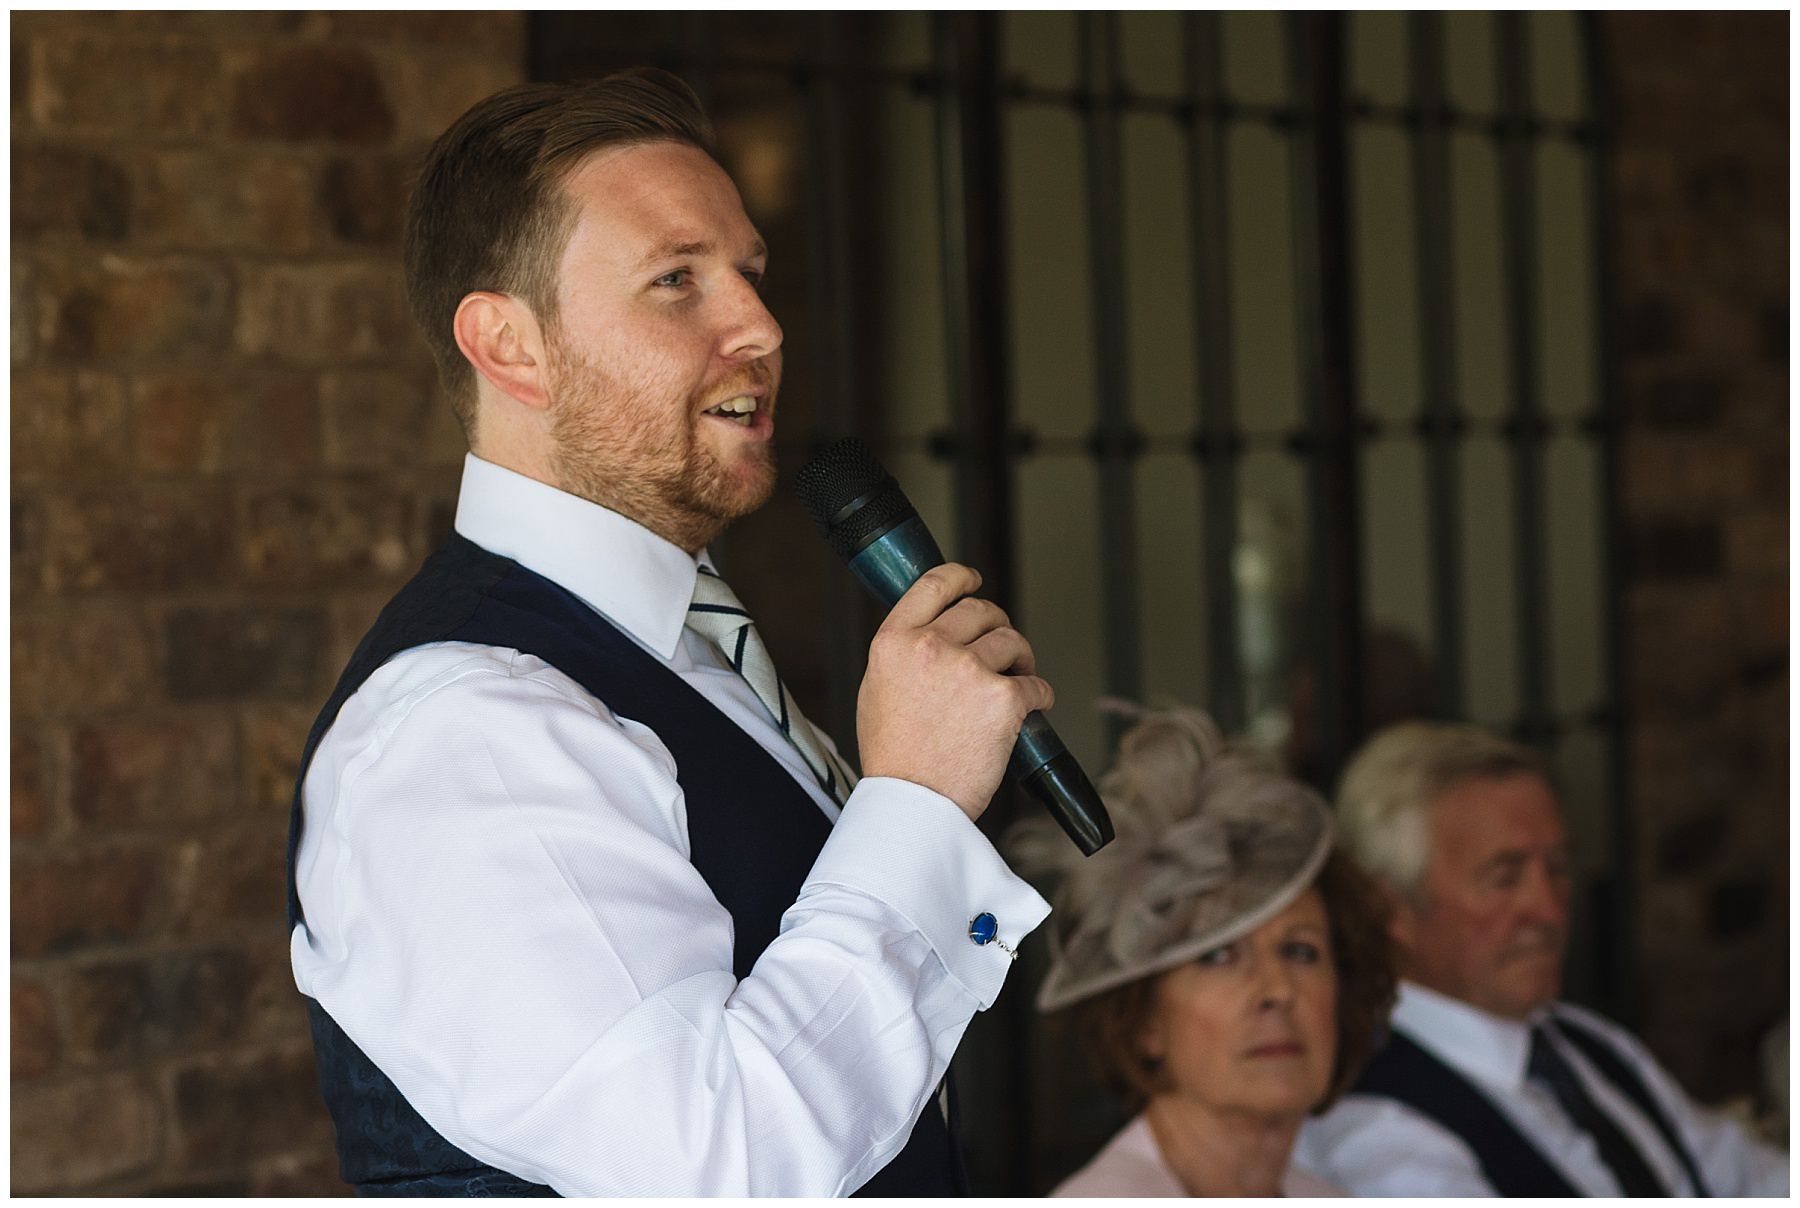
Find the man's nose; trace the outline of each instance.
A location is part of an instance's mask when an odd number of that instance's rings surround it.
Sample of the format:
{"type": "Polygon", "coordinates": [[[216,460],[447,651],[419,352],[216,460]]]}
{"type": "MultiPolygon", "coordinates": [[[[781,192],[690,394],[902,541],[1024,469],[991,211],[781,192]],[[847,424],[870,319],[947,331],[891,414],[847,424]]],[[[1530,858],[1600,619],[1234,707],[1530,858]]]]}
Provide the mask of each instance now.
{"type": "Polygon", "coordinates": [[[783,338],[782,329],[767,307],[761,295],[749,281],[741,278],[728,291],[721,303],[725,310],[722,352],[730,360],[749,361],[770,355],[780,348],[783,338]]]}
{"type": "Polygon", "coordinates": [[[1531,921],[1558,926],[1566,926],[1569,918],[1569,894],[1567,880],[1541,864],[1533,867],[1525,881],[1521,903],[1523,911],[1531,921]]]}

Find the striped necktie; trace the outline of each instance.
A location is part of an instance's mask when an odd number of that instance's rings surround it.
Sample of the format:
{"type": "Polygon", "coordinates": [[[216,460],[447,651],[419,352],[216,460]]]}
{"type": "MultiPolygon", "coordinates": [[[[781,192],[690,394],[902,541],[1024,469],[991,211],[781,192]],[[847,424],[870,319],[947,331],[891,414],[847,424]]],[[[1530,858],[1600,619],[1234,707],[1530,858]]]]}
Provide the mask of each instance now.
{"type": "Polygon", "coordinates": [[[717,573],[701,565],[685,625],[717,645],[731,665],[743,677],[829,796],[841,805],[857,779],[844,762],[829,751],[809,721],[798,711],[776,672],[769,654],[741,601],[717,573]]]}
{"type": "Polygon", "coordinates": [[[1670,1196],[1641,1153],[1616,1122],[1603,1111],[1582,1085],[1579,1075],[1558,1051],[1548,1035],[1549,1025],[1541,1024],[1532,1029],[1528,1063],[1528,1077],[1548,1087],[1572,1123],[1594,1139],[1602,1159],[1612,1172],[1627,1196],[1635,1198],[1670,1196]]]}

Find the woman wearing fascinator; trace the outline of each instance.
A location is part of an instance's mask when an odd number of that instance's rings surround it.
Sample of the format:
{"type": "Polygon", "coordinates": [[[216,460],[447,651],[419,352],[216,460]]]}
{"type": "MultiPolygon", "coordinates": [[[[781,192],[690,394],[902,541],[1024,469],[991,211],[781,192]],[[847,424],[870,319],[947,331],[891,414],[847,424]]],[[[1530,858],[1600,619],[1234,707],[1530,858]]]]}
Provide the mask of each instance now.
{"type": "Polygon", "coordinates": [[[1381,897],[1345,856],[1333,852],[1331,814],[1318,794],[1246,753],[1230,750],[1205,713],[1179,709],[1144,714],[1122,740],[1116,764],[1100,784],[1118,836],[1096,855],[1083,860],[1055,830],[1027,823],[1014,832],[1012,848],[1021,867],[1053,881],[1052,966],[1037,1000],[1041,1011],[1069,1010],[1071,1028],[1088,1044],[1109,1083],[1142,1110],[1090,1162],[1051,1192],[1057,1196],[1181,1196],[1340,1195],[1344,1192],[1289,1164],[1295,1137],[1306,1116],[1326,1108],[1353,1081],[1381,1034],[1396,984],[1381,897]]]}

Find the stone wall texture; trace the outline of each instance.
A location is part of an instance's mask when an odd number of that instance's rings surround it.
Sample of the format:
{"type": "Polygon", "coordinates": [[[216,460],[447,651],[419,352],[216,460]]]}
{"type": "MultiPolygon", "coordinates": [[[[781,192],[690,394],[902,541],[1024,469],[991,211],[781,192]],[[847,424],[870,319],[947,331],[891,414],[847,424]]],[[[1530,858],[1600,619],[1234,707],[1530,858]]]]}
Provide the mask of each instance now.
{"type": "MultiPolygon", "coordinates": [[[[12,1189],[18,1193],[341,1194],[281,925],[287,801],[307,723],[375,609],[448,527],[462,443],[401,299],[397,226],[411,167],[428,140],[476,98],[523,77],[526,18],[512,13],[29,13],[13,18],[12,497],[12,1189]]],[[[1749,1091],[1755,1037],[1786,1008],[1788,667],[1787,15],[1612,13],[1602,19],[1620,105],[1612,178],[1628,582],[1625,602],[1642,1018],[1648,1041],[1704,1097],[1749,1091]]]]}
{"type": "Polygon", "coordinates": [[[1643,1037],[1699,1096],[1710,1099],[1751,1091],[1758,1037],[1788,1011],[1789,827],[1789,246],[1788,13],[1619,13],[1601,18],[1616,98],[1616,152],[1611,165],[1618,380],[1623,421],[1620,485],[1626,548],[1625,617],[1631,789],[1639,898],[1635,928],[1643,1037]]]}
{"type": "Polygon", "coordinates": [[[525,17],[511,13],[34,13],[12,16],[12,643],[12,1188],[16,1193],[341,1194],[283,934],[283,857],[292,778],[309,721],[374,610],[449,525],[462,442],[402,299],[398,222],[413,166],[429,140],[474,100],[524,77],[525,17]]]}

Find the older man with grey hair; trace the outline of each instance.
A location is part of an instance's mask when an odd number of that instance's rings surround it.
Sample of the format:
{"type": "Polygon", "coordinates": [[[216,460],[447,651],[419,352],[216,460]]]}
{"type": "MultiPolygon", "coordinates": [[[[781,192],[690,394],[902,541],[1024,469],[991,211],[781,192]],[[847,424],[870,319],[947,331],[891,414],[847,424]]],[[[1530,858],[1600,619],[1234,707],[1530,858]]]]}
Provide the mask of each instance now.
{"type": "Polygon", "coordinates": [[[1568,839],[1548,770],[1537,753],[1472,726],[1410,721],[1379,733],[1355,756],[1338,786],[1337,805],[1342,846],[1385,886],[1395,908],[1391,924],[1404,978],[1389,1040],[1345,1101],[1303,1129],[1296,1156],[1301,1165],[1358,1195],[1508,1195],[1553,1196],[1786,1195],[1789,1183],[1786,1158],[1735,1122],[1696,1106],[1633,1035],[1591,1012],[1557,1001],[1568,937],[1571,878],[1568,839]]]}

